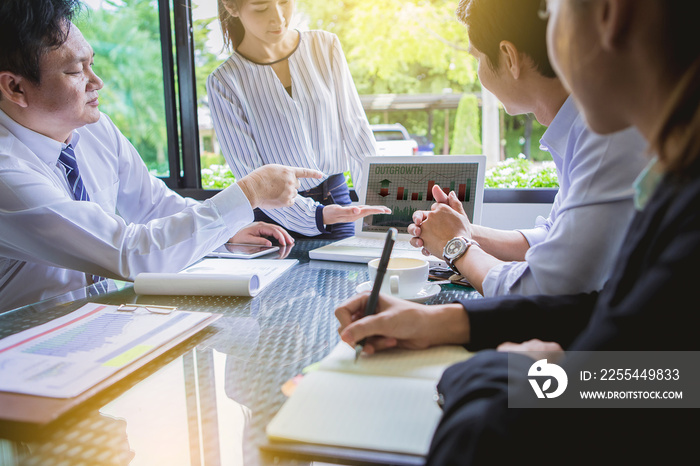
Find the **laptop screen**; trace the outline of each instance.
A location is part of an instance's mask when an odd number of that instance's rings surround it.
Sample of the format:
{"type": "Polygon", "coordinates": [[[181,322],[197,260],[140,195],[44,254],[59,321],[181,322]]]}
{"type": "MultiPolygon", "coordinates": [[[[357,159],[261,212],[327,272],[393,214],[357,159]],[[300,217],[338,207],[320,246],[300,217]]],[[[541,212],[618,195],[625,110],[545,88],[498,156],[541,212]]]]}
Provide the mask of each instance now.
{"type": "Polygon", "coordinates": [[[420,157],[370,157],[365,163],[365,184],[364,203],[370,205],[383,205],[392,209],[392,214],[368,216],[362,220],[362,232],[373,233],[386,232],[388,228],[395,227],[401,233],[407,233],[407,227],[412,221],[412,215],[417,210],[429,210],[434,201],[432,191],[434,185],[438,185],[444,192],[454,191],[461,202],[468,217],[474,223],[479,223],[483,198],[485,156],[422,156],[420,157]]]}

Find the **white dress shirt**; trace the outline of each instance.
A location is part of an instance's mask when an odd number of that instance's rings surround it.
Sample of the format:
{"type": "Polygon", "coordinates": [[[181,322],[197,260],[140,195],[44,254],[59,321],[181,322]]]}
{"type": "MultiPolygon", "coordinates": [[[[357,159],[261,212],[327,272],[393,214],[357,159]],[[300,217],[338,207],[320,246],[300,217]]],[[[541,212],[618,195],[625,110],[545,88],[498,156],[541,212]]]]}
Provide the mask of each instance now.
{"type": "Polygon", "coordinates": [[[633,183],[646,164],[646,142],[634,128],[609,135],[597,135],[588,129],[570,96],[557,114],[540,141],[544,149],[550,152],[555,163],[560,186],[548,218],[538,217],[534,229],[520,230],[530,245],[523,262],[512,262],[493,267],[488,273],[483,283],[484,297],[511,294],[567,294],[600,290],[610,274],[618,251],[634,212],[633,199],[633,183]]]}
{"type": "MultiPolygon", "coordinates": [[[[351,170],[354,186],[361,186],[361,167],[365,156],[376,155],[376,144],[361,104],[337,35],[322,31],[301,31],[298,47],[288,58],[292,84],[292,97],[285,89],[271,66],[256,64],[235,52],[207,79],[207,91],[215,130],[224,155],[235,177],[240,178],[262,165],[271,163],[315,169],[329,176],[351,170]]],[[[298,195],[293,207],[263,211],[273,220],[288,229],[309,236],[321,235],[316,223],[316,210],[319,203],[298,195]]],[[[319,185],[318,180],[302,179],[300,191],[304,191],[319,185]]]]}
{"type": "Polygon", "coordinates": [[[75,130],[69,142],[74,146],[80,174],[90,197],[90,202],[74,200],[58,160],[63,144],[23,127],[0,111],[0,312],[86,286],[86,273],[131,281],[139,272],[177,272],[222,244],[253,219],[252,207],[236,184],[203,203],[181,197],[151,175],[137,152],[106,115],[102,114],[99,121],[75,130]]]}

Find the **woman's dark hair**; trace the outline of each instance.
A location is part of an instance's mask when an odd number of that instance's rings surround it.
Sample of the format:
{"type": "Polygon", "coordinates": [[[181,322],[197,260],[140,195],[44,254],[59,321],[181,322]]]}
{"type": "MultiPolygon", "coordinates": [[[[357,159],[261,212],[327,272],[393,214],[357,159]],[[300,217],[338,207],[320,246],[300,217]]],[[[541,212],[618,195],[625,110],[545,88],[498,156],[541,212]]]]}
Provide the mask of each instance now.
{"type": "Polygon", "coordinates": [[[506,40],[514,44],[519,52],[530,57],[539,73],[546,77],[557,77],[547,55],[546,35],[547,21],[540,18],[538,13],[540,6],[541,0],[460,0],[456,13],[459,20],[467,26],[470,43],[479,51],[485,54],[492,69],[498,68],[500,57],[499,49],[501,41],[506,40]]]}
{"type": "Polygon", "coordinates": [[[664,17],[659,20],[663,29],[655,35],[659,49],[664,51],[658,54],[659,64],[677,84],[659,120],[659,125],[650,142],[651,148],[655,151],[667,170],[681,176],[697,176],[700,170],[700,42],[697,38],[696,18],[689,10],[687,0],[657,0],[660,4],[664,17]]]}
{"type": "Polygon", "coordinates": [[[8,71],[23,77],[35,84],[40,84],[40,58],[50,49],[58,47],[64,43],[67,38],[71,21],[81,7],[80,0],[1,0],[0,5],[0,71],[8,71]]]}
{"type": "Polygon", "coordinates": [[[231,15],[227,10],[224,3],[235,3],[237,7],[243,2],[240,0],[218,0],[218,8],[219,18],[223,35],[224,43],[225,47],[234,50],[239,46],[242,41],[245,34],[245,30],[243,25],[239,18],[231,15]]]}

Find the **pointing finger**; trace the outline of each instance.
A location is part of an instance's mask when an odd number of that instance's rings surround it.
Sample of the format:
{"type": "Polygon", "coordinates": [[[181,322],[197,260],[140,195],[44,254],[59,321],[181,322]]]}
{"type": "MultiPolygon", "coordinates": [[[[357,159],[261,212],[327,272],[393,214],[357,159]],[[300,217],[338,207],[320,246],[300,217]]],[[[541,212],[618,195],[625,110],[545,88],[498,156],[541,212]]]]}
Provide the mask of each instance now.
{"type": "Polygon", "coordinates": [[[313,178],[320,179],[325,175],[323,173],[317,170],[310,169],[306,168],[294,168],[294,175],[298,178],[313,178]]]}

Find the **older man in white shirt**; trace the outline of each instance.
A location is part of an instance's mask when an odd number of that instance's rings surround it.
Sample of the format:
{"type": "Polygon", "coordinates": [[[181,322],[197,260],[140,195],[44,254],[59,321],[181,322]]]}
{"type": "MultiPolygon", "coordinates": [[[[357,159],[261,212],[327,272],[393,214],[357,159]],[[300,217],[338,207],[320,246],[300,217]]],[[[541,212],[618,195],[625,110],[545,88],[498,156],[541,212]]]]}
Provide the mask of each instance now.
{"type": "Polygon", "coordinates": [[[132,280],[140,272],[179,271],[231,238],[244,242],[269,242],[264,236],[275,236],[283,245],[294,240],[279,227],[252,223],[254,207],[276,208],[292,205],[301,177],[321,178],[322,174],[314,170],[269,165],[258,169],[204,203],[183,198],[166,187],[162,181],[150,175],[137,152],[106,115],[99,112],[98,92],[103,83],[92,70],[94,52],[71,21],[77,2],[70,0],[46,0],[39,2],[7,0],[0,7],[0,209],[0,312],[82,287],[102,277],[132,280]]]}

